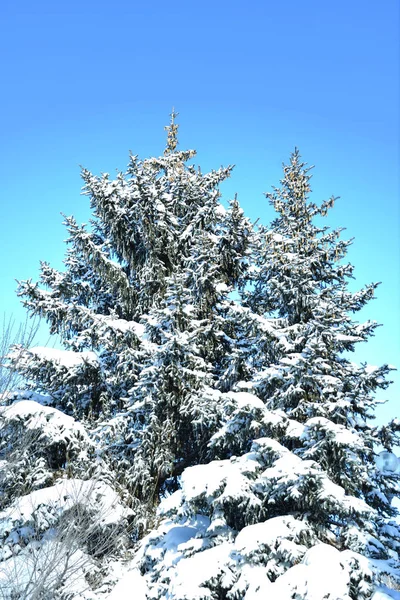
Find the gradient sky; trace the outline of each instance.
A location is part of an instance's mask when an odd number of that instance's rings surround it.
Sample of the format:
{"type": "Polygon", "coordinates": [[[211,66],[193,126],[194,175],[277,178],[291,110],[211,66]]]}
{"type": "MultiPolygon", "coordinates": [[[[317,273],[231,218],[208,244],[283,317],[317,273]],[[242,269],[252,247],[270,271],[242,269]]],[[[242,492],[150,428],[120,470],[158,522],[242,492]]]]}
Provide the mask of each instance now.
{"type": "MultiPolygon", "coordinates": [[[[399,65],[399,10],[397,0],[336,0],[330,3],[319,0],[187,2],[70,1],[66,3],[3,0],[0,24],[1,77],[0,118],[1,221],[0,309],[22,321],[24,313],[15,294],[15,279],[37,278],[40,259],[61,269],[66,235],[59,212],[75,215],[79,222],[89,219],[88,200],[80,195],[79,164],[97,173],[125,169],[129,149],[143,157],[162,154],[165,143],[164,127],[173,106],[179,111],[180,147],[198,149],[197,161],[204,170],[235,163],[233,176],[221,189],[226,200],[236,194],[249,217],[267,223],[275,216],[262,195],[279,182],[282,164],[297,145],[305,161],[314,165],[313,200],[317,202],[334,194],[341,197],[326,219],[326,225],[346,227],[345,237],[356,238],[348,256],[356,268],[353,289],[373,281],[382,281],[376,298],[359,318],[371,318],[383,324],[372,341],[361,346],[354,359],[375,364],[389,363],[400,366],[399,65]]],[[[395,383],[382,396],[390,400],[379,413],[381,419],[399,415],[399,376],[394,374],[395,383]]]]}

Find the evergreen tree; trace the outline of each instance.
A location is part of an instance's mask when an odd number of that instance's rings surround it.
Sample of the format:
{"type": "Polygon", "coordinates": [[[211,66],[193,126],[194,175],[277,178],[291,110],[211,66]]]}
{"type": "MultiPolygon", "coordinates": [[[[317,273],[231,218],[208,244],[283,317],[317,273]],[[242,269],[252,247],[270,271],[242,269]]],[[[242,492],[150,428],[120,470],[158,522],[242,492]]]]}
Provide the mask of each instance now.
{"type": "Polygon", "coordinates": [[[64,218],[70,234],[64,272],[58,272],[43,261],[41,268],[41,282],[48,290],[31,281],[20,282],[19,292],[31,313],[46,318],[53,333],[58,333],[67,350],[55,352],[36,348],[21,354],[19,368],[35,390],[50,394],[54,406],[86,422],[103,455],[120,483],[128,489],[143,527],[148,522],[165,485],[175,485],[183,467],[205,461],[205,447],[220,420],[215,390],[225,386],[234,339],[226,333],[227,298],[244,274],[249,226],[235,200],[228,212],[221,207],[218,186],[230,174],[231,166],[204,174],[187,162],[195,156],[195,151],[178,151],[176,114],[172,112],[164,156],[141,161],[132,156],[126,173],[111,181],[108,174],[98,177],[83,169],[84,191],[90,198],[93,217],[89,226],[79,226],[73,217],[64,218]]]}
{"type": "Polygon", "coordinates": [[[375,322],[357,323],[351,316],[362,309],[373,297],[377,284],[372,284],[353,294],[347,287],[353,273],[353,265],[343,262],[350,242],[340,240],[341,229],[330,231],[328,227],[319,227],[312,222],[316,216],[324,216],[334,203],[334,197],[318,206],[308,201],[310,190],[310,169],[302,162],[296,149],[284,171],[283,186],[267,196],[278,214],[270,230],[261,230],[258,257],[259,270],[254,289],[248,296],[248,304],[260,315],[274,314],[279,359],[258,373],[254,379],[255,388],[268,407],[282,409],[288,417],[307,424],[309,428],[307,436],[291,443],[297,454],[317,461],[346,492],[367,499],[375,508],[382,505],[372,494],[376,484],[371,485],[371,475],[375,472],[374,459],[374,446],[379,440],[378,429],[370,425],[377,402],[373,393],[390,385],[386,378],[391,368],[387,365],[377,368],[352,363],[348,356],[358,342],[367,341],[379,324],[375,322]],[[352,433],[360,438],[357,447],[353,447],[352,433]]]}
{"type": "Polygon", "coordinates": [[[380,582],[399,579],[399,526],[391,520],[398,512],[390,505],[391,496],[399,491],[397,476],[384,476],[376,469],[375,456],[380,443],[389,451],[398,444],[398,420],[381,429],[371,423],[376,403],[374,391],[387,388],[390,367],[373,368],[352,363],[348,357],[357,342],[366,341],[378,325],[373,322],[359,324],[351,319],[374,295],[375,283],[354,294],[347,287],[354,268],[343,261],[350,242],[340,240],[340,232],[313,224],[316,216],[324,216],[333,203],[334,198],[318,206],[309,201],[310,175],[297,150],[284,170],[282,187],[267,195],[278,214],[270,229],[261,228],[252,243],[255,268],[248,272],[243,305],[226,301],[235,315],[235,360],[247,366],[240,371],[244,379],[232,381],[233,390],[219,395],[225,421],[209,443],[210,463],[184,470],[180,489],[160,506],[165,521],[144,542],[138,564],[154,598],[254,598],[269,596],[279,598],[350,600],[370,599],[380,582]],[[180,526],[189,539],[181,545],[173,546],[176,527],[180,526]],[[187,579],[185,571],[201,571],[198,577],[187,579]]]}
{"type": "MultiPolygon", "coordinates": [[[[334,204],[333,198],[319,206],[309,201],[311,175],[296,150],[285,169],[281,187],[266,195],[279,215],[269,227],[252,228],[235,198],[227,210],[220,205],[219,184],[230,175],[231,167],[204,174],[190,163],[195,151],[178,151],[176,113],[167,128],[167,145],[162,157],[141,160],[132,155],[127,171],[113,179],[83,170],[84,191],[90,198],[93,217],[89,226],[79,226],[72,216],[64,218],[70,237],[63,273],[42,262],[40,283],[21,282],[19,292],[31,313],[45,318],[64,343],[65,350],[17,348],[10,358],[34,391],[0,410],[0,496],[3,510],[0,523],[8,560],[12,551],[24,558],[33,548],[28,539],[20,549],[16,510],[33,498],[51,497],[65,485],[58,479],[92,480],[101,497],[112,499],[118,536],[129,519],[137,540],[131,563],[142,599],[206,600],[272,598],[306,600],[369,600],[385,579],[400,582],[399,564],[400,532],[390,500],[400,489],[396,475],[388,476],[376,470],[375,457],[380,444],[389,451],[399,444],[397,420],[384,427],[373,426],[376,390],[385,389],[390,366],[374,367],[353,364],[347,354],[373,334],[378,324],[354,322],[353,316],[374,297],[376,283],[354,293],[348,287],[354,268],[344,261],[349,243],[337,232],[315,224],[334,204]],[[17,451],[21,426],[32,430],[34,451],[17,451]]],[[[45,515],[38,528],[41,548],[72,502],[57,498],[56,512],[46,505],[31,514],[45,515]]],[[[92,567],[110,574],[109,555],[98,558],[87,535],[81,540],[92,567]]],[[[103,537],[109,523],[107,516],[93,526],[103,537]]],[[[125,548],[126,538],[120,540],[118,548],[125,548]]]]}

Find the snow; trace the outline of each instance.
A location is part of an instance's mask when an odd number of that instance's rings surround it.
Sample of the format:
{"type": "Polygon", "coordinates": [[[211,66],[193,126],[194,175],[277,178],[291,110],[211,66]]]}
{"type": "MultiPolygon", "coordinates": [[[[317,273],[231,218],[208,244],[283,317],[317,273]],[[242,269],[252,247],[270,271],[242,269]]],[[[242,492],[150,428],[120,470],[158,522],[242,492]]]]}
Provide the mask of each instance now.
{"type": "Polygon", "coordinates": [[[33,400],[17,400],[13,405],[0,407],[0,415],[5,421],[3,426],[10,421],[23,423],[25,429],[35,430],[42,429],[47,437],[55,439],[65,436],[65,433],[72,433],[82,438],[88,438],[84,426],[73,418],[54,408],[40,404],[33,400]]]}
{"type": "Polygon", "coordinates": [[[112,319],[105,317],[100,317],[99,320],[104,323],[110,328],[121,332],[125,332],[130,331],[136,333],[137,337],[142,338],[145,334],[145,325],[134,321],[130,321],[123,319],[112,319]]]}
{"type": "Polygon", "coordinates": [[[229,290],[228,286],[223,282],[219,282],[215,287],[216,291],[221,293],[225,292],[229,290]]]}
{"type": "Polygon", "coordinates": [[[269,367],[261,371],[257,377],[257,379],[261,380],[283,379],[283,375],[282,370],[276,367],[269,367]]]}
{"type": "Polygon", "coordinates": [[[238,409],[249,408],[265,410],[265,405],[262,400],[253,394],[246,392],[230,392],[226,395],[234,400],[237,405],[238,409]]]}
{"type": "MultiPolygon", "coordinates": [[[[289,243],[292,241],[291,238],[286,237],[279,233],[268,231],[267,236],[271,239],[278,243],[282,242],[289,243]]],[[[289,253],[285,253],[285,255],[288,254],[291,256],[295,256],[293,254],[289,253]]]]}
{"type": "Polygon", "coordinates": [[[44,595],[39,597],[54,598],[56,589],[61,585],[68,591],[68,596],[74,598],[92,600],[94,596],[86,593],[88,585],[85,576],[86,571],[94,567],[91,558],[78,549],[72,549],[53,539],[43,540],[41,545],[35,548],[32,543],[26,548],[30,551],[23,551],[10,557],[9,559],[2,561],[0,569],[0,579],[1,599],[6,600],[12,600],[16,598],[35,598],[38,590],[42,590],[44,595]]]}
{"type": "Polygon", "coordinates": [[[118,494],[108,485],[102,482],[96,482],[92,480],[86,481],[78,479],[60,480],[53,486],[34,491],[24,496],[19,497],[6,509],[0,512],[0,536],[10,532],[16,523],[29,523],[41,518],[41,507],[50,507],[49,518],[54,518],[55,513],[60,514],[66,512],[75,505],[82,504],[86,506],[96,507],[98,521],[103,525],[114,524],[133,512],[122,506],[118,494]]]}
{"type": "Polygon", "coordinates": [[[306,437],[306,426],[292,419],[290,419],[289,418],[287,427],[285,432],[285,436],[289,438],[297,438],[302,439],[302,437],[306,437]]]}
{"type": "Polygon", "coordinates": [[[328,388],[333,391],[339,388],[339,390],[341,385],[341,381],[339,378],[329,375],[324,374],[322,375],[316,375],[314,376],[317,381],[323,384],[325,388],[328,388]]]}
{"type": "Polygon", "coordinates": [[[271,597],[275,600],[289,600],[295,596],[309,600],[351,600],[348,594],[349,574],[341,562],[341,553],[331,546],[321,543],[309,549],[306,553],[301,564],[295,565],[277,579],[271,587],[271,597]]]}
{"type": "Polygon", "coordinates": [[[292,538],[303,533],[307,533],[309,524],[305,521],[300,521],[289,515],[289,516],[274,517],[266,521],[245,527],[238,534],[235,541],[235,549],[245,556],[260,551],[260,545],[271,548],[275,546],[280,539],[285,539],[292,538]]]}
{"type": "Polygon", "coordinates": [[[184,306],[183,311],[186,314],[190,316],[191,315],[195,312],[195,307],[193,304],[189,304],[184,306]]]}
{"type": "Polygon", "coordinates": [[[363,341],[363,338],[359,336],[355,336],[342,334],[337,333],[336,335],[335,333],[335,339],[338,341],[349,342],[354,343],[363,341]]]}
{"type": "MultiPolygon", "coordinates": [[[[205,536],[211,520],[203,515],[195,515],[191,517],[185,517],[177,521],[164,519],[156,530],[154,530],[143,539],[131,565],[136,568],[140,568],[142,572],[150,568],[151,576],[149,580],[163,582],[173,580],[179,588],[185,588],[187,579],[192,579],[192,573],[184,570],[179,574],[177,570],[180,561],[193,555],[198,556],[203,554],[210,546],[210,539],[205,536]]],[[[162,597],[165,597],[165,587],[161,582],[162,597]]],[[[116,591],[113,597],[117,600],[118,596],[116,591]]],[[[166,597],[174,597],[169,595],[166,597]]]]}
{"type": "Polygon", "coordinates": [[[242,478],[239,466],[234,464],[230,459],[225,460],[215,461],[208,464],[191,467],[187,468],[182,475],[181,482],[185,499],[187,502],[203,496],[210,498],[223,489],[228,482],[230,482],[230,491],[233,493],[232,485],[236,484],[236,489],[239,488],[242,478]]]}
{"type": "Polygon", "coordinates": [[[222,217],[223,217],[227,214],[227,210],[226,209],[223,205],[219,203],[216,207],[215,210],[216,214],[222,217]]]}
{"type": "Polygon", "coordinates": [[[277,440],[267,437],[262,437],[264,438],[259,438],[253,441],[251,451],[262,455],[264,452],[269,455],[274,455],[275,458],[279,458],[283,456],[287,456],[291,455],[293,458],[298,459],[294,455],[281,444],[277,440]]]}
{"type": "Polygon", "coordinates": [[[158,510],[160,515],[169,514],[177,511],[183,500],[182,490],[180,489],[163,499],[160,505],[158,510]]]}
{"type": "Polygon", "coordinates": [[[240,570],[240,575],[238,580],[231,590],[236,594],[232,597],[242,598],[245,600],[264,600],[271,597],[270,594],[272,584],[267,575],[266,569],[264,565],[244,564],[240,570]]]}
{"type": "Polygon", "coordinates": [[[240,577],[233,589],[237,589],[242,592],[242,596],[237,596],[246,600],[263,600],[270,597],[271,588],[272,584],[268,577],[264,566],[261,565],[245,564],[240,571],[240,577]]]}
{"type": "Polygon", "coordinates": [[[313,417],[306,422],[304,432],[301,437],[301,439],[306,440],[309,436],[311,429],[321,429],[324,436],[334,439],[336,444],[352,447],[355,449],[364,447],[361,439],[357,432],[347,428],[345,426],[336,424],[324,417],[313,417]]]}
{"type": "Polygon", "coordinates": [[[288,451],[275,461],[273,466],[263,471],[261,477],[267,481],[273,481],[278,488],[281,485],[286,483],[288,484],[299,480],[303,477],[311,474],[314,465],[313,461],[305,461],[291,453],[288,451]]]}
{"type": "Polygon", "coordinates": [[[98,364],[98,359],[96,354],[91,351],[76,352],[68,350],[62,350],[54,348],[43,347],[34,347],[29,350],[31,353],[42,359],[58,363],[67,368],[71,368],[79,366],[86,363],[93,364],[98,364]]]}
{"type": "MultiPolygon", "coordinates": [[[[139,551],[143,565],[150,560],[155,567],[143,576],[139,575],[137,557],[133,562],[137,569],[124,576],[107,599],[112,600],[130,600],[132,592],[137,589],[137,599],[158,598],[196,600],[212,600],[215,596],[213,590],[216,583],[226,589],[232,597],[247,600],[263,600],[268,597],[277,600],[290,600],[295,597],[304,600],[349,600],[350,571],[349,561],[352,557],[358,560],[364,558],[352,552],[341,552],[329,544],[317,543],[308,548],[298,542],[300,538],[309,539],[309,523],[305,520],[298,520],[292,516],[283,516],[245,527],[238,534],[235,541],[223,541],[212,547],[208,545],[212,540],[203,537],[207,531],[207,520],[196,524],[194,520],[179,523],[164,521],[157,530],[150,533],[139,551]],[[274,560],[278,568],[277,579],[272,582],[267,575],[274,560]],[[291,566],[284,566],[285,554],[290,556],[291,566]]],[[[400,600],[400,594],[381,585],[375,592],[372,600],[400,600]]],[[[369,564],[366,558],[364,567],[369,564]]]]}
{"type": "Polygon", "coordinates": [[[22,597],[31,598],[33,592],[43,588],[47,593],[46,597],[55,597],[54,591],[61,585],[74,598],[93,600],[98,596],[88,591],[87,571],[94,573],[97,567],[85,549],[92,538],[94,543],[98,543],[99,553],[104,548],[117,542],[121,525],[125,523],[125,518],[133,514],[131,510],[123,506],[117,493],[107,484],[90,480],[68,479],[59,481],[53,486],[37,490],[15,499],[8,508],[0,512],[0,546],[2,558],[0,565],[0,587],[4,593],[4,598],[22,597]]]}
{"type": "Polygon", "coordinates": [[[147,600],[148,596],[147,595],[148,588],[145,579],[143,578],[138,570],[132,570],[123,576],[114,588],[109,596],[107,596],[107,600],[147,600]]]}
{"type": "Polygon", "coordinates": [[[280,360],[280,364],[282,364],[286,365],[290,367],[296,366],[298,364],[302,361],[302,355],[298,353],[293,353],[289,354],[280,360]]]}
{"type": "Polygon", "coordinates": [[[45,406],[47,405],[51,405],[53,401],[52,397],[48,395],[44,395],[30,390],[19,389],[8,393],[8,397],[11,401],[30,400],[45,406]]]}
{"type": "MultiPolygon", "coordinates": [[[[167,551],[167,553],[175,554],[177,549],[181,546],[187,544],[187,542],[196,536],[199,530],[199,529],[195,524],[183,525],[178,525],[174,523],[172,527],[169,530],[164,540],[164,544],[167,551]]],[[[209,520],[205,519],[206,523],[209,524],[209,520]]],[[[202,524],[204,527],[204,522],[202,524]]]]}
{"type": "Polygon", "coordinates": [[[180,560],[173,572],[169,589],[169,597],[174,598],[186,598],[192,600],[213,600],[214,596],[211,591],[204,586],[204,582],[219,578],[224,575],[228,575],[226,565],[229,561],[229,557],[231,549],[231,544],[227,543],[222,544],[195,554],[191,557],[180,560]]]}

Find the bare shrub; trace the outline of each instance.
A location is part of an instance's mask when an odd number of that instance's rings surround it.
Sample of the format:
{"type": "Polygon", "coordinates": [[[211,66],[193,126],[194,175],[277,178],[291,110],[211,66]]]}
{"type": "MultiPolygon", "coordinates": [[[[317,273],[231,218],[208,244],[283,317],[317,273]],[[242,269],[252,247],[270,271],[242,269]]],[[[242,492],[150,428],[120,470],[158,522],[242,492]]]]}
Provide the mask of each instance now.
{"type": "Polygon", "coordinates": [[[16,500],[7,510],[0,514],[0,534],[3,538],[1,553],[4,559],[0,562],[0,599],[5,600],[65,600],[79,596],[89,589],[95,589],[102,581],[102,558],[119,555],[126,549],[128,521],[132,512],[122,506],[115,492],[103,482],[75,480],[61,480],[54,486],[37,491],[16,500]]]}
{"type": "Polygon", "coordinates": [[[87,478],[91,476],[91,455],[93,447],[83,425],[54,408],[43,405],[33,400],[21,400],[6,406],[0,406],[0,510],[4,509],[18,497],[51,485],[58,479],[66,475],[70,477],[87,478]]]}
{"type": "Polygon", "coordinates": [[[13,316],[8,317],[3,313],[2,327],[0,341],[0,403],[3,403],[8,392],[18,387],[22,380],[18,372],[17,367],[18,362],[13,366],[6,364],[6,358],[12,346],[19,345],[23,348],[29,347],[33,342],[37,334],[39,327],[39,321],[35,318],[31,319],[27,316],[24,322],[17,326],[13,316]]]}

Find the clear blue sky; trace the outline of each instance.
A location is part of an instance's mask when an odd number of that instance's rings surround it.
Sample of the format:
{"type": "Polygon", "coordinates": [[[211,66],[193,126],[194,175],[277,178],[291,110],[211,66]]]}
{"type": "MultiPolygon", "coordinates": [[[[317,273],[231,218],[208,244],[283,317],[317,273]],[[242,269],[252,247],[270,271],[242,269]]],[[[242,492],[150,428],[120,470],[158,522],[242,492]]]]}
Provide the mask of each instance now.
{"type": "MultiPolygon", "coordinates": [[[[297,145],[306,161],[315,165],[313,184],[315,202],[334,194],[341,197],[325,221],[330,225],[347,227],[346,236],[356,238],[349,257],[356,267],[357,285],[382,280],[376,299],[362,316],[384,323],[373,340],[360,348],[356,358],[375,364],[387,362],[400,366],[399,127],[399,9],[397,0],[338,0],[329,3],[318,0],[181,2],[92,1],[60,3],[5,0],[2,6],[0,33],[2,92],[0,96],[1,161],[1,310],[24,318],[15,293],[15,278],[37,278],[41,258],[61,268],[66,234],[60,213],[74,214],[80,222],[89,219],[88,200],[80,195],[79,164],[97,173],[126,168],[129,149],[143,157],[162,153],[165,142],[164,126],[173,105],[180,112],[180,148],[197,148],[197,161],[205,169],[236,164],[232,178],[222,189],[226,200],[236,192],[248,216],[266,223],[274,217],[262,194],[279,181],[282,164],[297,145]]],[[[399,414],[399,377],[395,374],[396,382],[384,396],[391,399],[384,412],[389,417],[399,414]]]]}

